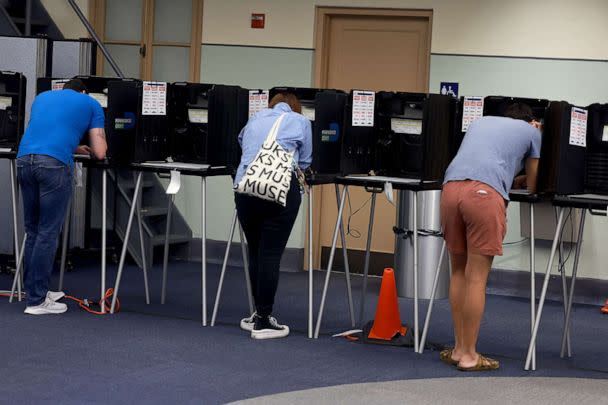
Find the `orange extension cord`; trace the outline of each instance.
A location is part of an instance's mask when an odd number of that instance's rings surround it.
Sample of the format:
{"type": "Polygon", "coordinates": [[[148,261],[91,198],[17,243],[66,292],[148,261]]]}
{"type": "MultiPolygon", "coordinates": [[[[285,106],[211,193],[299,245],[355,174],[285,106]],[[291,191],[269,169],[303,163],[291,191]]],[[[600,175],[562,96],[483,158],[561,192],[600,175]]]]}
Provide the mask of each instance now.
{"type": "MultiPolygon", "coordinates": [[[[81,299],[68,295],[65,296],[66,299],[70,299],[78,304],[80,308],[92,314],[97,315],[105,315],[110,313],[111,305],[111,299],[114,293],[113,288],[108,288],[104,296],[98,303],[99,307],[105,309],[105,313],[101,311],[92,310],[90,306],[90,301],[86,299],[81,299]]],[[[116,313],[120,311],[120,303],[117,298],[115,312],[116,313]]],[[[0,296],[6,297],[10,297],[10,294],[5,293],[1,293],[0,296]]],[[[15,292],[15,297],[17,294],[15,292]]]]}

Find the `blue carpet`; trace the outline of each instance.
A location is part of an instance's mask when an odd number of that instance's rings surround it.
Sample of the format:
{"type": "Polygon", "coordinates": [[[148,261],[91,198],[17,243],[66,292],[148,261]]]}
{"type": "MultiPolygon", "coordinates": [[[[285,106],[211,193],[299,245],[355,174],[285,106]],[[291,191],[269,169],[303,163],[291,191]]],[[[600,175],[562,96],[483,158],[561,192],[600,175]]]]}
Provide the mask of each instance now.
{"type": "MultiPolygon", "coordinates": [[[[120,293],[122,308],[120,315],[92,316],[70,303],[68,313],[60,316],[31,317],[23,314],[24,303],[9,304],[6,298],[0,298],[0,325],[1,367],[0,398],[28,404],[50,401],[66,404],[99,403],[199,403],[212,404],[282,392],[351,383],[439,377],[470,377],[438,361],[438,353],[429,351],[417,356],[408,348],[367,345],[329,338],[331,333],[349,329],[344,276],[333,274],[320,340],[307,339],[307,273],[282,273],[275,312],[280,321],[289,324],[293,332],[286,340],[254,341],[238,328],[238,320],[247,314],[243,269],[229,267],[217,325],[213,328],[201,326],[201,292],[200,263],[172,263],[169,275],[168,303],[159,305],[161,269],[156,265],[150,273],[152,305],[145,305],[142,272],[133,266],[127,267],[120,293]]],[[[489,295],[478,349],[501,360],[502,368],[491,376],[539,376],[608,378],[608,355],[603,346],[608,336],[608,316],[601,315],[597,307],[576,306],[573,315],[573,359],[559,359],[559,345],[563,314],[560,303],[548,302],[541,325],[538,345],[537,372],[522,371],[529,331],[529,305],[526,300],[489,295]]],[[[98,266],[80,266],[66,275],[65,291],[80,297],[97,297],[99,287],[98,266]]],[[[436,304],[429,340],[442,344],[451,343],[450,318],[447,300],[441,300],[436,304]]],[[[220,272],[218,266],[209,266],[208,297],[209,320],[220,272]]],[[[366,318],[373,318],[379,281],[371,280],[366,318]]],[[[400,299],[402,321],[412,324],[411,300],[400,299]]],[[[324,273],[315,272],[315,302],[318,307],[324,273]]],[[[362,280],[357,277],[353,282],[356,309],[362,280]]],[[[4,273],[0,278],[0,289],[9,289],[11,280],[4,273]]],[[[114,282],[115,270],[111,268],[108,277],[108,287],[114,282]]],[[[425,302],[420,308],[421,326],[426,308],[425,302]]]]}

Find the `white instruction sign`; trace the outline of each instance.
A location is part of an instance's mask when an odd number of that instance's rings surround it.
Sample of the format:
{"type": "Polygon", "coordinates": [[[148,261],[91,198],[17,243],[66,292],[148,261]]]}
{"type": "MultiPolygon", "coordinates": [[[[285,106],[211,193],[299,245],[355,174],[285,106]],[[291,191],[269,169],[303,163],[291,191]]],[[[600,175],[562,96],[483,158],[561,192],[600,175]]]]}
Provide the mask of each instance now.
{"type": "Polygon", "coordinates": [[[68,82],[70,80],[68,79],[56,79],[51,81],[51,90],[62,90],[64,86],[64,84],[68,82]]]}
{"type": "Polygon", "coordinates": [[[10,97],[0,97],[0,110],[6,110],[7,108],[12,106],[12,98],[10,97]]]}
{"type": "Polygon", "coordinates": [[[401,134],[411,134],[418,135],[422,134],[422,121],[420,120],[409,119],[397,118],[391,118],[391,129],[394,133],[401,134]]]}
{"type": "Polygon", "coordinates": [[[304,116],[311,121],[315,122],[315,109],[310,107],[302,106],[302,115],[304,116]]]}
{"type": "Polygon", "coordinates": [[[204,124],[208,123],[208,110],[206,109],[188,109],[188,118],[190,123],[203,124],[204,124]]]}
{"type": "Polygon", "coordinates": [[[606,125],[603,127],[602,140],[602,141],[607,142],[608,140],[608,125],[606,125]]]}
{"type": "Polygon", "coordinates": [[[142,111],[142,115],[166,115],[167,86],[167,82],[156,82],[144,81],[143,84],[142,111]]]}
{"type": "Polygon", "coordinates": [[[374,127],[374,114],[375,96],[375,92],[371,91],[366,91],[354,90],[353,93],[352,116],[352,126],[367,127],[374,127]]]}
{"type": "Polygon", "coordinates": [[[464,96],[463,106],[462,127],[462,132],[466,132],[472,122],[482,117],[483,115],[484,100],[483,97],[470,97],[464,96]]]}
{"type": "Polygon", "coordinates": [[[249,119],[258,112],[268,107],[269,97],[269,91],[267,90],[259,91],[261,90],[249,90],[249,119]]]}
{"type": "Polygon", "coordinates": [[[98,101],[102,108],[107,108],[108,104],[108,102],[107,95],[102,93],[89,93],[89,96],[98,101]]]}
{"type": "Polygon", "coordinates": [[[582,108],[573,107],[571,111],[571,120],[570,129],[569,144],[575,146],[586,147],[586,143],[587,121],[588,114],[587,110],[581,109],[582,108]]]}

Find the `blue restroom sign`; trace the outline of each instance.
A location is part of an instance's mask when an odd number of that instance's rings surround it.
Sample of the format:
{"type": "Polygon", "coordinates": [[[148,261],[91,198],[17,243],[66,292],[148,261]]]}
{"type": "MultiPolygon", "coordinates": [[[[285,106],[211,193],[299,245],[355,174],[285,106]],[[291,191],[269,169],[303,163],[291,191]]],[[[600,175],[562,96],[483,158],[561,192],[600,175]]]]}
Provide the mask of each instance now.
{"type": "Polygon", "coordinates": [[[458,97],[459,87],[459,83],[457,82],[441,82],[440,85],[440,94],[445,95],[452,95],[452,96],[457,98],[458,97]]]}

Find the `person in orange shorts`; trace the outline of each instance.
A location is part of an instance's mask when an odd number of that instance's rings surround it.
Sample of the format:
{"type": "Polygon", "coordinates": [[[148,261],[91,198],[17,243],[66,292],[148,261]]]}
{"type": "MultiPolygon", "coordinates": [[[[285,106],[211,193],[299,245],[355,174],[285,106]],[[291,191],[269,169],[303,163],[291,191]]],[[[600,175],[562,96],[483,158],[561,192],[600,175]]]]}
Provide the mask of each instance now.
{"type": "Polygon", "coordinates": [[[445,240],[449,251],[452,268],[451,283],[449,292],[455,339],[455,348],[441,351],[440,358],[445,362],[456,365],[463,371],[477,371],[499,369],[499,362],[478,353],[476,347],[481,320],[484,312],[486,283],[494,256],[502,254],[502,242],[506,232],[506,208],[511,187],[526,185],[530,192],[535,192],[541,144],[540,124],[535,118],[530,107],[521,103],[515,103],[506,110],[504,117],[486,116],[477,120],[470,125],[457,154],[446,171],[441,199],[441,218],[445,240]],[[525,167],[526,176],[515,177],[525,167]]]}

